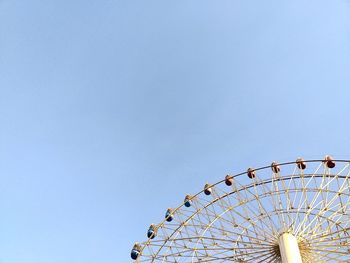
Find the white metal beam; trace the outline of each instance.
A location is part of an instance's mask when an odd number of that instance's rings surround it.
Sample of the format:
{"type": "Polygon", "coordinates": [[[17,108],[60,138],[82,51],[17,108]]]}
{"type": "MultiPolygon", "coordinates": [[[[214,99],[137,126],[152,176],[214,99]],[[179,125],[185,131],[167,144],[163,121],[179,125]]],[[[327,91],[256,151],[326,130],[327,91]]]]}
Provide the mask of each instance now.
{"type": "Polygon", "coordinates": [[[301,255],[299,249],[297,240],[295,236],[289,233],[283,233],[279,238],[278,242],[281,255],[282,263],[302,263],[302,260],[301,255]]]}

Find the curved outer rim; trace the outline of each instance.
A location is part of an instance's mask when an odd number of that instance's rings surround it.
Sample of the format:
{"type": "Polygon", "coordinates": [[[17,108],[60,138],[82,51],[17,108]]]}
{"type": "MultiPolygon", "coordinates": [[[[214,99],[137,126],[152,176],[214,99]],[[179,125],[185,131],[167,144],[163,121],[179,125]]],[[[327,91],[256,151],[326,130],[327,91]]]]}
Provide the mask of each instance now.
{"type": "MultiPolygon", "coordinates": [[[[303,162],[308,163],[315,163],[324,162],[327,160],[323,159],[313,159],[309,160],[303,160],[303,162]]],[[[143,245],[142,246],[142,249],[140,251],[140,256],[142,256],[143,249],[153,240],[149,238],[147,240],[139,244],[143,245]]],[[[297,164],[297,161],[291,161],[289,162],[277,163],[278,166],[283,167],[281,166],[286,166],[294,164],[297,164]]],[[[270,165],[264,166],[257,168],[252,168],[252,171],[259,171],[267,169],[271,169],[271,163],[270,165]]],[[[342,159],[332,159],[333,162],[340,163],[350,163],[350,160],[342,159]]],[[[235,178],[239,176],[246,175],[248,171],[244,171],[233,175],[231,176],[230,174],[230,178],[235,178]]],[[[213,184],[209,184],[211,188],[212,187],[213,187],[220,184],[225,182],[225,179],[223,179],[213,184]]],[[[173,213],[177,212],[179,209],[183,207],[185,202],[182,202],[179,206],[173,209],[173,213]]],[[[167,221],[164,218],[159,224],[155,224],[157,225],[157,229],[164,225],[167,221]]],[[[203,193],[204,193],[204,189],[199,192],[193,195],[191,195],[191,199],[192,199],[198,196],[203,193]]]]}

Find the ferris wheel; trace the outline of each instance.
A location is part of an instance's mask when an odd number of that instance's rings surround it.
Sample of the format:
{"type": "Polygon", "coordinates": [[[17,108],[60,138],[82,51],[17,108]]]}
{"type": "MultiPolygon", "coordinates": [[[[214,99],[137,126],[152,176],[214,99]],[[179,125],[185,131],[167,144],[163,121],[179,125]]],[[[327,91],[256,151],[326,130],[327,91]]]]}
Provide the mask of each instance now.
{"type": "Polygon", "coordinates": [[[135,243],[131,251],[131,258],[136,262],[162,262],[183,263],[188,262],[195,263],[214,262],[277,262],[288,263],[311,262],[350,262],[350,179],[350,160],[334,160],[330,155],[321,160],[304,160],[299,157],[296,161],[280,164],[274,162],[268,166],[256,169],[250,168],[245,172],[234,175],[228,175],[221,181],[214,183],[207,183],[199,193],[185,196],[183,201],[179,207],[166,209],[164,220],[157,224],[151,224],[147,232],[147,240],[142,243],[135,243]]]}

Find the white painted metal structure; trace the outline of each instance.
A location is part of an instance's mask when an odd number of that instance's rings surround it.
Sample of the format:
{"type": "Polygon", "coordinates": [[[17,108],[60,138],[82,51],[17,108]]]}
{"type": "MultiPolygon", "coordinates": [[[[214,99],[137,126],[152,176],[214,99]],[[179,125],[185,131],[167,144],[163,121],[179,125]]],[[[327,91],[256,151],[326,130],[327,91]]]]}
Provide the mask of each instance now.
{"type": "MultiPolygon", "coordinates": [[[[206,184],[204,190],[196,194],[186,196],[185,200],[179,207],[167,210],[171,217],[164,218],[160,223],[154,224],[148,240],[134,246],[131,256],[135,262],[204,263],[251,262],[258,263],[281,262],[286,263],[331,262],[350,262],[350,160],[333,160],[329,155],[325,159],[305,161],[301,159],[293,162],[278,164],[274,162],[272,165],[256,169],[252,168],[245,172],[234,175],[227,175],[224,180],[211,184],[206,184]]],[[[169,192],[175,193],[176,189],[169,189],[169,192]]]]}
{"type": "Polygon", "coordinates": [[[302,263],[302,260],[298,245],[298,242],[296,237],[289,233],[285,233],[280,236],[278,241],[281,257],[281,259],[282,263],[302,263]]]}

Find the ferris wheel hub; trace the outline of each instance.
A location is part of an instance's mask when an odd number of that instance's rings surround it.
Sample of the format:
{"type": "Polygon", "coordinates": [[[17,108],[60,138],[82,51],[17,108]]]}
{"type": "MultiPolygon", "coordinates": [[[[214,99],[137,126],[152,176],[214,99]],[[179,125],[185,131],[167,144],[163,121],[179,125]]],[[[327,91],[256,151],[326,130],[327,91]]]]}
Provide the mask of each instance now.
{"type": "Polygon", "coordinates": [[[296,237],[290,233],[286,232],[288,233],[284,233],[279,237],[278,242],[282,263],[302,263],[302,260],[298,244],[298,241],[296,237]]]}

